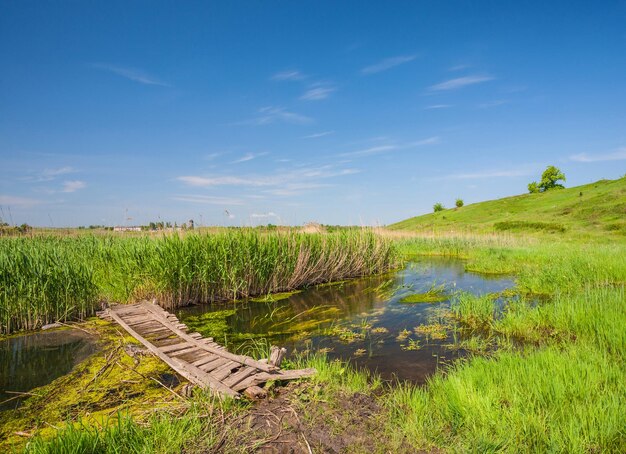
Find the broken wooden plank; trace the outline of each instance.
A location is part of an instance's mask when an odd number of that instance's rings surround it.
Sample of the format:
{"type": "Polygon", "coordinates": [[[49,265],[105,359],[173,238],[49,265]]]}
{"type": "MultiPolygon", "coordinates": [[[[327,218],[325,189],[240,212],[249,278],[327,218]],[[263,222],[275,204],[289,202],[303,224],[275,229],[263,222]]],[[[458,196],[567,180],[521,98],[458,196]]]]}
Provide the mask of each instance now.
{"type": "Polygon", "coordinates": [[[203,371],[189,364],[175,358],[171,358],[165,354],[159,351],[159,349],[132,329],[129,325],[125,323],[123,319],[113,311],[111,313],[112,318],[140,342],[172,368],[190,381],[200,386],[207,386],[211,389],[237,398],[238,394],[233,390],[203,371]]]}
{"type": "Polygon", "coordinates": [[[243,366],[240,370],[233,374],[223,381],[225,385],[226,385],[232,388],[235,385],[239,383],[250,376],[258,372],[258,370],[252,367],[247,366],[243,366]]]}
{"type": "Polygon", "coordinates": [[[245,396],[253,400],[256,400],[263,399],[268,396],[267,395],[267,391],[262,388],[258,386],[253,386],[246,388],[244,391],[245,396]]]}
{"type": "Polygon", "coordinates": [[[314,369],[303,369],[299,370],[289,370],[271,374],[261,372],[246,379],[231,388],[237,391],[241,391],[250,386],[254,386],[268,381],[285,380],[289,380],[308,377],[314,375],[317,371],[314,369]]]}
{"type": "Polygon", "coordinates": [[[280,348],[276,346],[271,346],[271,351],[270,356],[268,362],[270,365],[274,365],[278,367],[280,367],[280,363],[281,364],[283,359],[287,352],[288,351],[284,348],[280,348]]]}

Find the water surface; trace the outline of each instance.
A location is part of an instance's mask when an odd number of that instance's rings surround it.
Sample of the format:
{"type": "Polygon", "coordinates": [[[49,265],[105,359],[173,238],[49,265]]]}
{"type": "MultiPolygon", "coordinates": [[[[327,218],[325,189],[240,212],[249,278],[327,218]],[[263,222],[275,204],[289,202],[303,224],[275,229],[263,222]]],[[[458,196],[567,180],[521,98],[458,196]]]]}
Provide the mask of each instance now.
{"type": "Polygon", "coordinates": [[[455,259],[431,258],[408,264],[404,269],[390,274],[311,288],[283,299],[264,301],[251,300],[229,304],[192,306],[178,310],[177,316],[193,330],[198,331],[233,349],[250,347],[266,339],[273,344],[286,347],[290,353],[324,351],[331,359],[338,358],[377,372],[385,379],[396,378],[421,383],[442,364],[464,354],[462,350],[446,348],[454,341],[452,331],[444,327],[450,324],[449,312],[450,298],[434,303],[401,303],[402,298],[410,294],[423,293],[434,287],[443,288],[444,294],[451,297],[455,292],[463,291],[478,295],[502,291],[514,285],[511,278],[498,276],[488,276],[465,272],[463,262],[455,259]]]}
{"type": "Polygon", "coordinates": [[[27,392],[37,387],[42,386],[67,373],[76,365],[96,351],[96,344],[93,338],[78,330],[58,330],[13,337],[0,342],[0,403],[0,410],[14,408],[18,405],[21,398],[14,392],[27,392]]]}

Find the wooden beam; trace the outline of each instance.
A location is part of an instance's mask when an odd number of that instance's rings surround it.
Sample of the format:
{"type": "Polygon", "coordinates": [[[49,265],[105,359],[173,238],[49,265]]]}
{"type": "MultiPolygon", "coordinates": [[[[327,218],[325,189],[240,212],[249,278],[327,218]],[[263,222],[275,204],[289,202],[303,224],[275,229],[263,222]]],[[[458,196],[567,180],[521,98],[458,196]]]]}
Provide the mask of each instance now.
{"type": "Polygon", "coordinates": [[[191,382],[200,386],[207,386],[211,389],[217,392],[234,397],[238,397],[238,393],[221,382],[215,379],[199,369],[189,364],[175,358],[171,358],[162,352],[150,342],[132,329],[115,311],[111,311],[111,317],[135,338],[178,373],[191,382]]]}

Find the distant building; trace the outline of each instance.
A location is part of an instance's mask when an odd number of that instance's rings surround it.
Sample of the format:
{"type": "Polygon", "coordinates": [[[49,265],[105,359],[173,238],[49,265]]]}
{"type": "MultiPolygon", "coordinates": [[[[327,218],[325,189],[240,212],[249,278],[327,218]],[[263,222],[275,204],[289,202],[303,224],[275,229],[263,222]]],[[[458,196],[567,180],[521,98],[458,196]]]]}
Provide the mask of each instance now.
{"type": "Polygon", "coordinates": [[[142,231],[142,227],[140,226],[115,226],[114,228],[113,226],[113,231],[119,232],[126,231],[138,231],[136,232],[142,231]]]}

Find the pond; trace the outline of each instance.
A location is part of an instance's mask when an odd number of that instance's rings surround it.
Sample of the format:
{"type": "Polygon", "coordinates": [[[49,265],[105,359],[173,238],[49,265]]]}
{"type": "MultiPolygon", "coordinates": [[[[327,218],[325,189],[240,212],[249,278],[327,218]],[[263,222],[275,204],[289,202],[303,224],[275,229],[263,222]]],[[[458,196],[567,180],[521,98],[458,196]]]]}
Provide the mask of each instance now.
{"type": "Polygon", "coordinates": [[[76,365],[96,351],[97,347],[94,339],[83,332],[78,330],[58,330],[13,337],[0,341],[0,411],[16,407],[23,396],[18,393],[25,393],[37,387],[42,386],[67,373],[76,365]]]}
{"type": "Polygon", "coordinates": [[[268,342],[287,348],[290,353],[325,352],[330,359],[338,358],[379,373],[384,379],[398,379],[422,383],[442,364],[455,359],[464,354],[462,350],[448,348],[454,342],[449,311],[450,301],[455,292],[463,291],[478,295],[499,292],[515,285],[510,277],[480,275],[466,272],[462,261],[456,259],[430,258],[409,263],[404,269],[390,274],[313,287],[301,292],[226,304],[193,306],[179,309],[175,315],[192,330],[213,338],[233,350],[249,352],[268,342]]]}

